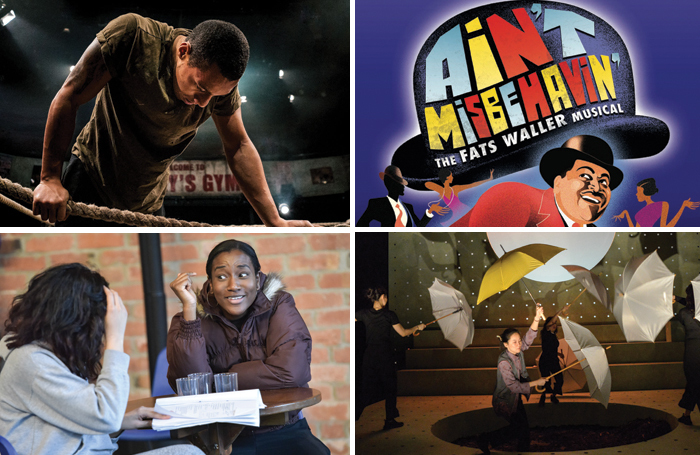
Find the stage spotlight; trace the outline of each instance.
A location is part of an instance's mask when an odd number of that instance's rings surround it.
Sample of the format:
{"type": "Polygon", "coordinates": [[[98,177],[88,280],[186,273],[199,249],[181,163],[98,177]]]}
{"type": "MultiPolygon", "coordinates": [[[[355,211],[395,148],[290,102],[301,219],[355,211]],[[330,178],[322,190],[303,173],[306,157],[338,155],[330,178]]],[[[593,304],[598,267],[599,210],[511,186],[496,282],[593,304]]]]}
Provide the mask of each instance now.
{"type": "Polygon", "coordinates": [[[284,75],[284,71],[283,70],[279,70],[279,78],[282,79],[283,79],[284,75]]]}
{"type": "Polygon", "coordinates": [[[279,205],[279,210],[280,214],[285,215],[289,214],[290,210],[290,209],[288,205],[289,204],[283,203],[279,205]]]}
{"type": "Polygon", "coordinates": [[[289,95],[290,104],[291,102],[292,104],[295,98],[294,95],[289,95]]]}
{"type": "Polygon", "coordinates": [[[0,23],[4,26],[5,26],[15,18],[16,16],[13,10],[11,10],[7,7],[5,3],[0,3],[0,23]]]}
{"type": "Polygon", "coordinates": [[[239,98],[241,98],[241,103],[246,103],[247,101],[247,96],[243,95],[239,98]]]}
{"type": "Polygon", "coordinates": [[[69,69],[70,73],[71,72],[75,69],[75,65],[71,65],[69,69]]]}

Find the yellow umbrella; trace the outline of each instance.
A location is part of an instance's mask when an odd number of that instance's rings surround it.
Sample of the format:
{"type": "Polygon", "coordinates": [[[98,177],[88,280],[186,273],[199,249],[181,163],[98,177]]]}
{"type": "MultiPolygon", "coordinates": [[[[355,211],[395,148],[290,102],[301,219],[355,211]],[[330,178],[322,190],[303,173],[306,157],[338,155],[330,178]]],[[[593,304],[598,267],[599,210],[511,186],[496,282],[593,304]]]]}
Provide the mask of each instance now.
{"type": "Polygon", "coordinates": [[[530,244],[505,253],[488,269],[482,280],[478,298],[477,305],[491,296],[506,289],[532,271],[543,265],[558,253],[566,249],[544,244],[530,244]]]}

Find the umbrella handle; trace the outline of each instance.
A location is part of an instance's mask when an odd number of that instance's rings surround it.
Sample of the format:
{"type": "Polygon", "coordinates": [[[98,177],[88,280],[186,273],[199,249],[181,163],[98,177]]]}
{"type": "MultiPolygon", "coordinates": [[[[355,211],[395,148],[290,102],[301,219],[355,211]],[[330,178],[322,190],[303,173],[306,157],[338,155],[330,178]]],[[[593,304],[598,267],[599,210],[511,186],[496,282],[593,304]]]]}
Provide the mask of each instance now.
{"type": "MultiPolygon", "coordinates": [[[[560,373],[568,369],[581,363],[584,359],[580,360],[576,361],[578,362],[573,363],[553,374],[544,378],[546,380],[548,380],[560,373]]],[[[542,393],[545,389],[546,388],[540,386],[536,386],[535,389],[537,392],[542,393]]],[[[611,348],[611,344],[610,346],[605,347],[606,350],[611,348]]]]}
{"type": "MultiPolygon", "coordinates": [[[[461,307],[450,313],[444,316],[429,322],[425,324],[426,327],[444,318],[457,313],[463,310],[461,307]]],[[[418,333],[418,329],[417,329],[411,334],[415,337],[420,335],[420,333],[418,333]]]]}
{"type": "MultiPolygon", "coordinates": [[[[426,327],[446,317],[450,316],[459,312],[462,311],[462,308],[459,308],[454,311],[453,312],[434,320],[429,322],[425,324],[426,327]]],[[[414,336],[418,336],[418,334],[416,334],[417,330],[413,333],[414,336]]]]}
{"type": "Polygon", "coordinates": [[[579,299],[585,292],[586,291],[585,286],[584,288],[578,295],[578,296],[573,299],[572,302],[574,302],[574,301],[579,299]]]}
{"type": "MultiPolygon", "coordinates": [[[[412,333],[411,335],[415,337],[419,336],[420,335],[420,331],[417,327],[412,333]]],[[[430,322],[425,324],[426,327],[431,324],[436,322],[437,321],[432,321],[430,322]]]]}
{"type": "MultiPolygon", "coordinates": [[[[543,307],[541,303],[537,302],[535,302],[536,306],[536,308],[540,308],[543,307]]],[[[543,313],[542,317],[541,315],[541,320],[546,320],[546,318],[543,313]]],[[[534,299],[533,297],[533,301],[534,303],[534,299]]],[[[532,295],[531,296],[532,298],[532,295]]]]}
{"type": "MultiPolygon", "coordinates": [[[[564,368],[553,374],[544,378],[546,380],[548,380],[560,373],[576,365],[580,364],[583,360],[580,360],[574,363],[573,363],[565,368],[564,368]]],[[[538,392],[542,393],[545,389],[545,388],[540,386],[536,386],[535,389],[538,392]]]]}

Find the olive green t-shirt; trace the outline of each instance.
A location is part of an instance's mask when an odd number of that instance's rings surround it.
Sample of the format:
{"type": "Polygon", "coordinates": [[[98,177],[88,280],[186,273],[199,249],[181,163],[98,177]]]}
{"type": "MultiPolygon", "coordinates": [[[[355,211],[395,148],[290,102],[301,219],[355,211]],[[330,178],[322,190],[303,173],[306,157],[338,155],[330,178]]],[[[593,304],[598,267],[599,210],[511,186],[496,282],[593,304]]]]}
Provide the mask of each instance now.
{"type": "Polygon", "coordinates": [[[112,78],[98,95],[90,120],[80,133],[72,150],[81,160],[101,196],[111,207],[145,213],[154,212],[161,207],[168,182],[170,164],[184,150],[194,137],[199,126],[213,114],[224,116],[232,115],[240,106],[240,97],[237,88],[227,95],[213,97],[207,106],[188,105],[176,98],[174,91],[173,42],[177,36],[189,34],[188,29],[176,29],[166,24],[134,14],[126,14],[111,21],[97,36],[105,63],[112,78]]]}

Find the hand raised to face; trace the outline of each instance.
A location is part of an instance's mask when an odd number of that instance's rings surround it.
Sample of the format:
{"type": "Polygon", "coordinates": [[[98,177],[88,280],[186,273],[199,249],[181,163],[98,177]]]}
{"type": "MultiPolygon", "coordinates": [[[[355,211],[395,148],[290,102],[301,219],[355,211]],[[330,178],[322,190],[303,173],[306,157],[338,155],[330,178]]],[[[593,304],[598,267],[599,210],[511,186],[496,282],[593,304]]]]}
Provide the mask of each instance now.
{"type": "Polygon", "coordinates": [[[123,344],[128,315],[126,308],[117,292],[106,287],[103,287],[106,297],[105,334],[105,349],[109,349],[123,351],[123,344]]]}
{"type": "Polygon", "coordinates": [[[170,287],[183,305],[183,314],[186,320],[190,321],[196,319],[196,306],[197,298],[194,292],[191,277],[197,274],[193,272],[181,272],[174,281],[170,283],[170,287]]]}

